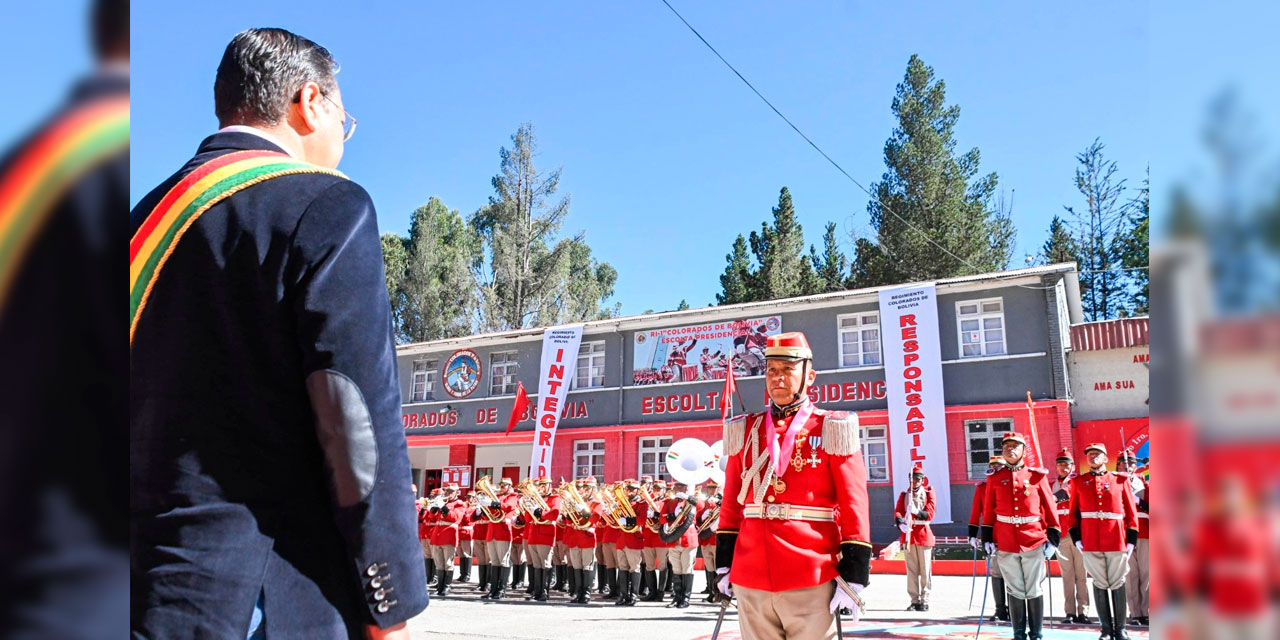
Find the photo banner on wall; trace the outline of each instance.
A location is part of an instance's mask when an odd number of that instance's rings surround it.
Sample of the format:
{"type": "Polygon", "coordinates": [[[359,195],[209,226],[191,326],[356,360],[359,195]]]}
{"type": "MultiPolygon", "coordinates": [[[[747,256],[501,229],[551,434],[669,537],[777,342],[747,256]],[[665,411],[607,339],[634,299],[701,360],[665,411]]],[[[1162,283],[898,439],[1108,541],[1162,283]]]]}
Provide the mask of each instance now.
{"type": "Polygon", "coordinates": [[[879,302],[890,430],[891,472],[895,495],[909,489],[909,471],[919,463],[936,495],[936,513],[933,523],[951,523],[950,486],[939,328],[935,285],[931,284],[886,289],[879,292],[879,302]]]}
{"type": "Polygon", "coordinates": [[[767,337],[781,332],[781,315],[635,332],[633,348],[633,385],[645,385],[725,379],[728,368],[733,365],[735,378],[762,375],[765,367],[764,350],[767,337]]]}
{"type": "Polygon", "coordinates": [[[562,411],[568,388],[575,375],[578,356],[584,325],[575,325],[547,328],[544,333],[539,371],[539,380],[534,441],[529,466],[532,478],[551,477],[551,463],[556,430],[562,411]]]}

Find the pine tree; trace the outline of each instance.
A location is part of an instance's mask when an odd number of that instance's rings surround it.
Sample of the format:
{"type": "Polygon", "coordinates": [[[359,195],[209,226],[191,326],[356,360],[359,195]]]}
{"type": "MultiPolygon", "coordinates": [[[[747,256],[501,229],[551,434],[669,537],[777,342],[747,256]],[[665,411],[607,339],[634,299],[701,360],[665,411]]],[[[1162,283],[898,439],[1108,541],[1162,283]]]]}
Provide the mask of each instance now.
{"type": "Polygon", "coordinates": [[[755,278],[758,288],[752,294],[752,300],[770,300],[796,296],[805,294],[807,287],[811,287],[813,278],[811,265],[804,255],[804,240],[802,227],[797,219],[789,190],[784,186],[780,191],[778,203],[772,210],[773,224],[761,223],[761,231],[751,233],[749,243],[759,268],[755,278]]]}
{"type": "Polygon", "coordinates": [[[1071,236],[1069,231],[1059,216],[1055,215],[1052,219],[1049,228],[1049,236],[1044,245],[1041,254],[1041,260],[1043,264],[1052,264],[1074,262],[1078,261],[1078,252],[1075,242],[1071,236]]]}
{"type": "Polygon", "coordinates": [[[1128,298],[1125,305],[1126,312],[1136,315],[1144,315],[1149,313],[1149,176],[1149,170],[1138,195],[1130,204],[1130,211],[1125,229],[1119,239],[1119,265],[1125,269],[1122,275],[1126,281],[1128,298]]]}
{"type": "Polygon", "coordinates": [[[735,304],[750,301],[753,288],[752,284],[753,276],[746,239],[740,233],[735,240],[731,253],[726,255],[727,264],[724,272],[720,277],[722,292],[716,295],[717,304],[722,305],[735,304]]]}
{"type": "Polygon", "coordinates": [[[1119,266],[1119,240],[1126,217],[1121,198],[1125,188],[1125,180],[1119,178],[1116,163],[1106,159],[1104,153],[1105,145],[1096,139],[1086,150],[1077,155],[1079,165],[1075,173],[1075,185],[1085,200],[1085,208],[1064,207],[1072,217],[1073,236],[1078,249],[1081,293],[1084,314],[1089,321],[1116,318],[1123,305],[1125,295],[1123,275],[1115,269],[1119,266]]]}
{"type": "Polygon", "coordinates": [[[855,257],[855,280],[863,287],[1003,270],[1009,263],[1015,231],[1006,212],[988,209],[999,179],[994,172],[979,177],[980,154],[977,147],[957,156],[953,134],[960,111],[958,105],[945,105],[945,82],[934,77],[934,71],[913,54],[891,105],[898,122],[883,150],[887,170],[871,190],[874,195],[868,205],[868,213],[878,235],[879,248],[873,251],[864,244],[855,257]]]}
{"type": "Polygon", "coordinates": [[[458,211],[449,209],[440,199],[434,197],[412,214],[407,245],[407,264],[401,286],[403,301],[400,317],[400,329],[407,340],[415,342],[468,335],[472,330],[472,319],[477,301],[475,289],[472,282],[470,268],[480,255],[480,239],[468,225],[458,211]]]}
{"type": "Polygon", "coordinates": [[[392,320],[397,342],[401,343],[409,341],[402,331],[403,308],[405,303],[402,283],[407,273],[408,259],[407,239],[394,233],[383,233],[381,237],[382,252],[384,261],[384,272],[392,315],[392,320]]]}
{"type": "Polygon", "coordinates": [[[811,293],[822,293],[838,291],[846,288],[848,260],[839,247],[837,242],[835,222],[828,222],[823,237],[824,252],[819,257],[814,246],[810,246],[810,258],[816,278],[817,285],[811,293]]]}
{"type": "Polygon", "coordinates": [[[681,311],[690,309],[690,306],[686,299],[681,299],[675,311],[681,311]]]}

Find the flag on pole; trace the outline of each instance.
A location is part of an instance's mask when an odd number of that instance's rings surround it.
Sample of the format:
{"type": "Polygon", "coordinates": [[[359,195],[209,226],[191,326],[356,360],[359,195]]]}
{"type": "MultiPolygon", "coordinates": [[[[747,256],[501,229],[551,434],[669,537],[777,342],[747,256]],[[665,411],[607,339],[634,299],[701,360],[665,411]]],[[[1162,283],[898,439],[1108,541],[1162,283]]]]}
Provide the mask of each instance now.
{"type": "Polygon", "coordinates": [[[721,396],[720,406],[722,413],[722,420],[726,419],[732,412],[732,401],[731,396],[736,390],[736,384],[734,378],[734,368],[731,361],[730,361],[726,374],[723,392],[721,396]]]}
{"type": "Polygon", "coordinates": [[[1034,455],[1034,460],[1030,461],[1028,466],[1040,467],[1044,465],[1042,456],[1034,412],[1034,403],[1028,390],[1026,395],[1029,420],[1030,453],[1034,455]]]}
{"type": "Polygon", "coordinates": [[[524,416],[526,409],[530,406],[530,401],[524,388],[522,382],[518,382],[513,408],[507,427],[506,434],[509,434],[516,424],[524,416]]]}

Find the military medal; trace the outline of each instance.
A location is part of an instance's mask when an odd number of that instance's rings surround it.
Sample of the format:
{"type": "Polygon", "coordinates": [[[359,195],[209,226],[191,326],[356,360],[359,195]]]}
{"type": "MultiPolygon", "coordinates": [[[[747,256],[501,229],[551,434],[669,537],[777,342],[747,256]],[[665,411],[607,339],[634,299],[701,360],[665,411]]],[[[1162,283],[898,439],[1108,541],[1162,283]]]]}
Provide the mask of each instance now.
{"type": "Polygon", "coordinates": [[[773,483],[773,489],[776,494],[780,494],[786,491],[786,483],[780,479],[775,479],[773,483]]]}
{"type": "Polygon", "coordinates": [[[802,430],[796,435],[795,442],[795,454],[791,462],[796,472],[800,472],[803,468],[805,461],[802,453],[804,442],[808,434],[807,430],[802,430]]]}
{"type": "Polygon", "coordinates": [[[811,453],[808,461],[811,467],[814,468],[819,464],[820,460],[817,455],[817,450],[821,443],[821,436],[810,436],[809,439],[810,449],[811,453]]]}

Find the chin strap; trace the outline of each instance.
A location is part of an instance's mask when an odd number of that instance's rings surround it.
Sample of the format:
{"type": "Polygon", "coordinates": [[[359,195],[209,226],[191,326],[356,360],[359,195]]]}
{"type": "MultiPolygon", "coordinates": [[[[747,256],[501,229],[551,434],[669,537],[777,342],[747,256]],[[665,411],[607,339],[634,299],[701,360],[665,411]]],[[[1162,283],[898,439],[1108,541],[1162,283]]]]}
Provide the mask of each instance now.
{"type": "Polygon", "coordinates": [[[793,398],[791,403],[781,406],[771,402],[771,413],[775,418],[779,418],[794,414],[803,404],[806,398],[804,391],[806,384],[809,364],[810,360],[803,360],[802,366],[801,386],[799,390],[793,393],[793,398]]]}

